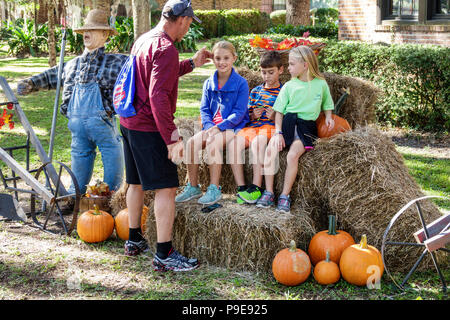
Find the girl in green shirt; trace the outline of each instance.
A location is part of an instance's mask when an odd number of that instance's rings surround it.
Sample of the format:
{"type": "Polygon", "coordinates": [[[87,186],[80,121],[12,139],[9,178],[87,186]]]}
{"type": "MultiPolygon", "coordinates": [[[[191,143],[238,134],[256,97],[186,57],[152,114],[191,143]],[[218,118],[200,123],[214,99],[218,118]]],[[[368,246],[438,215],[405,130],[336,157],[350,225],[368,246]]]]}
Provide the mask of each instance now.
{"type": "Polygon", "coordinates": [[[292,49],[289,54],[289,65],[288,69],[292,77],[282,88],[272,108],[276,111],[275,120],[276,135],[271,139],[266,150],[264,164],[265,185],[266,189],[257,202],[257,206],[266,208],[274,205],[274,176],[277,170],[277,156],[285,147],[289,148],[282,192],[278,199],[277,206],[277,211],[284,212],[290,212],[291,199],[289,194],[297,175],[299,158],[308,150],[313,149],[313,143],[317,135],[316,121],[321,111],[324,111],[327,125],[330,129],[334,127],[334,122],[332,118],[332,112],[334,105],[329,88],[323,76],[319,71],[317,58],[309,46],[300,46],[292,49]]]}

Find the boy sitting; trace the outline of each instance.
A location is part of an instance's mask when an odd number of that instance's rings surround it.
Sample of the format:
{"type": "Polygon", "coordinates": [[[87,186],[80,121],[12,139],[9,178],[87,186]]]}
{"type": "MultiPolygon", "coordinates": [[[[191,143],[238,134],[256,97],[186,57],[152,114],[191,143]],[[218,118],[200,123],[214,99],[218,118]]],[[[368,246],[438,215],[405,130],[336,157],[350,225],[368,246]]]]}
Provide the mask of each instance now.
{"type": "Polygon", "coordinates": [[[254,204],[261,197],[262,189],[263,169],[265,150],[270,139],[275,131],[275,126],[274,121],[275,113],[272,108],[275,101],[282,86],[279,80],[280,75],[284,72],[281,57],[279,53],[275,51],[268,51],[261,55],[260,61],[261,73],[264,83],[252,89],[249,98],[248,108],[250,119],[250,123],[237,134],[231,143],[233,147],[229,149],[230,163],[237,186],[237,202],[254,204]],[[243,165],[244,161],[243,156],[243,151],[250,146],[250,161],[253,165],[253,179],[252,184],[246,186],[245,181],[243,165]]]}

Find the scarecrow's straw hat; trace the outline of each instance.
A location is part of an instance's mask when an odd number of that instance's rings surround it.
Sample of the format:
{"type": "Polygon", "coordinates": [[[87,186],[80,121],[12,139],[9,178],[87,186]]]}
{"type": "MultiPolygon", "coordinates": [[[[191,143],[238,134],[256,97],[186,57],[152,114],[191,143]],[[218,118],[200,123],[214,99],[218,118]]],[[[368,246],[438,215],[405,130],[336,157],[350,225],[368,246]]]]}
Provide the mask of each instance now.
{"type": "Polygon", "coordinates": [[[108,24],[108,16],[106,12],[102,10],[98,9],[90,10],[87,16],[85,23],[82,27],[74,29],[74,31],[80,34],[87,30],[106,30],[110,32],[110,35],[117,35],[118,33],[116,29],[112,27],[108,24]]]}

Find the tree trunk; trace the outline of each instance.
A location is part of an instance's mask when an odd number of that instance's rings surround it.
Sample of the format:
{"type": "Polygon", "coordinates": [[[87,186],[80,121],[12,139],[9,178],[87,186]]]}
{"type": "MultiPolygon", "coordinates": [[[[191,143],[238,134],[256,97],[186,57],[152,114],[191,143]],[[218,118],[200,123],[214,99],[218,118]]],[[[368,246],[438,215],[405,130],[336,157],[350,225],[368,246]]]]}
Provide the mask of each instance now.
{"type": "Polygon", "coordinates": [[[108,14],[106,15],[110,16],[111,12],[110,13],[111,5],[111,1],[109,0],[97,0],[96,4],[95,9],[99,9],[103,10],[108,14]]]}
{"type": "Polygon", "coordinates": [[[132,0],[133,19],[134,31],[134,40],[136,41],[138,37],[150,29],[149,12],[150,14],[149,1],[147,0],[132,0]]]}
{"type": "Polygon", "coordinates": [[[48,37],[49,59],[49,63],[50,67],[52,67],[56,65],[56,47],[55,26],[55,4],[53,0],[48,0],[47,7],[48,5],[48,37]]]}
{"type": "Polygon", "coordinates": [[[310,25],[310,12],[309,14],[310,8],[310,0],[286,0],[286,24],[297,25],[310,25]]]}

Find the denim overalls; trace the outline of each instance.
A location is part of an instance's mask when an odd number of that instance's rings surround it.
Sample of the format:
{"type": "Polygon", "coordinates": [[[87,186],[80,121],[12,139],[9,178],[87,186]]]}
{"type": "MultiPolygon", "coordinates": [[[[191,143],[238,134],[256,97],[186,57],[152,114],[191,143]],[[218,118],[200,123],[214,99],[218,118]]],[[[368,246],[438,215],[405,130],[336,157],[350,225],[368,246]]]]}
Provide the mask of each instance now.
{"type": "MultiPolygon", "coordinates": [[[[72,134],[71,153],[72,170],[77,180],[82,194],[86,192],[86,187],[89,183],[92,177],[97,145],[101,153],[104,172],[104,180],[109,186],[111,190],[117,190],[122,182],[124,165],[122,139],[118,132],[115,117],[108,117],[103,105],[99,84],[106,60],[106,55],[104,55],[102,64],[98,72],[96,77],[93,81],[86,83],[79,83],[79,58],[77,61],[75,84],[68,106],[67,116],[69,120],[68,127],[72,134]]],[[[69,192],[74,192],[72,185],[69,192]]]]}

